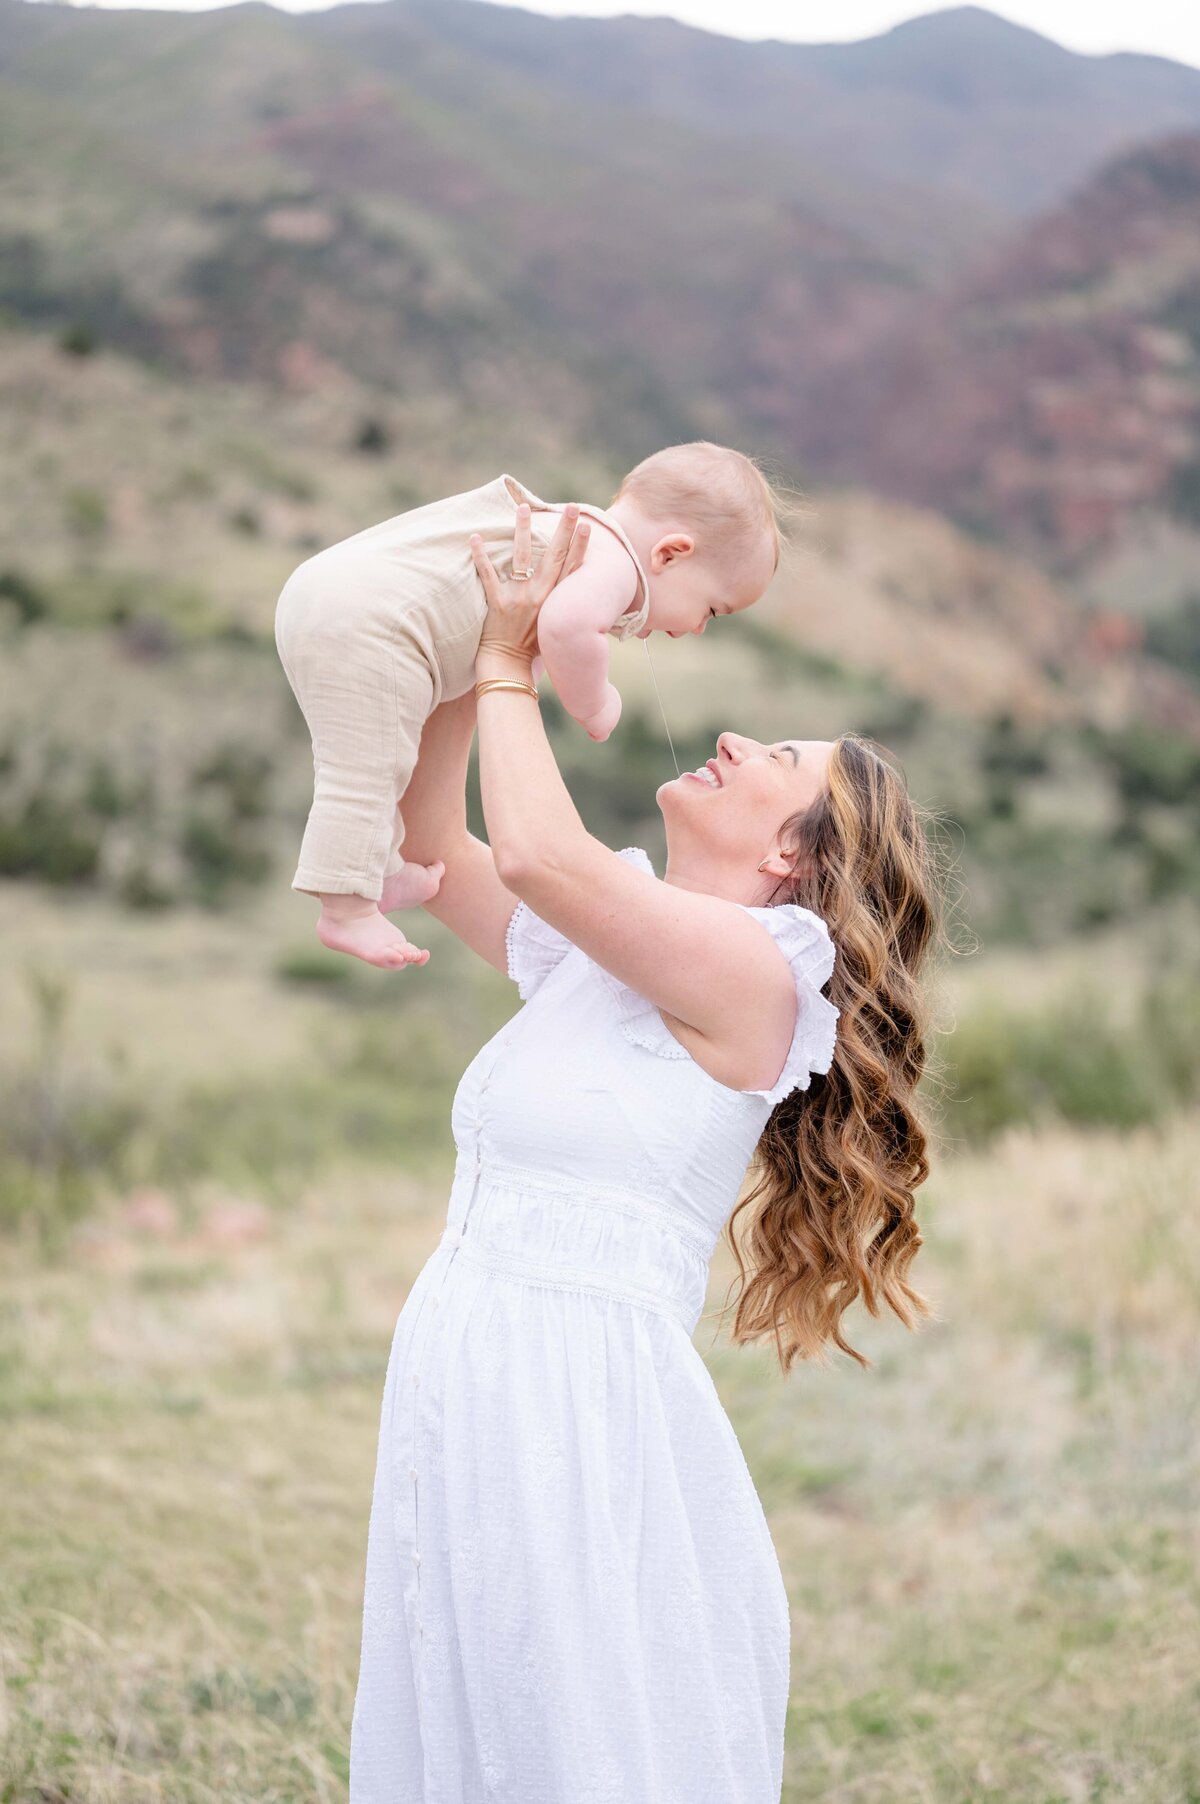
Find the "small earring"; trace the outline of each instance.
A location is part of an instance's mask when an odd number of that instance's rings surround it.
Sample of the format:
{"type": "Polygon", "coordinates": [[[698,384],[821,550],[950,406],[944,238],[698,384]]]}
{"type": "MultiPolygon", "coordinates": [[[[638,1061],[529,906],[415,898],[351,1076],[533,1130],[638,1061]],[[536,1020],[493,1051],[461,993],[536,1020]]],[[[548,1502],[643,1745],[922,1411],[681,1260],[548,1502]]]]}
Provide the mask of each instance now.
{"type": "Polygon", "coordinates": [[[767,861],[763,860],[757,868],[759,872],[763,872],[765,865],[767,861]]]}

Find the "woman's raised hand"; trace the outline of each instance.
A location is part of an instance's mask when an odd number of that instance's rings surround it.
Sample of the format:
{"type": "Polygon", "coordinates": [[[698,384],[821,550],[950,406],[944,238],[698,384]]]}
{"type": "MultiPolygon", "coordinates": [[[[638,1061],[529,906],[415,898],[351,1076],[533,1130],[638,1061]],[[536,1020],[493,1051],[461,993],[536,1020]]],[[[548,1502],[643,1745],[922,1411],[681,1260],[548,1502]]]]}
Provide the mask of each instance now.
{"type": "Polygon", "coordinates": [[[512,568],[514,572],[531,571],[529,577],[500,578],[478,534],[470,536],[472,554],[484,589],[488,611],[482,630],[476,662],[476,677],[509,673],[518,665],[527,673],[537,654],[537,618],[543,602],[558,582],[578,568],[586,550],[590,528],[588,520],[580,518],[577,503],[564,507],[555,535],[536,569],[532,563],[531,509],[523,503],[517,509],[512,568]]]}

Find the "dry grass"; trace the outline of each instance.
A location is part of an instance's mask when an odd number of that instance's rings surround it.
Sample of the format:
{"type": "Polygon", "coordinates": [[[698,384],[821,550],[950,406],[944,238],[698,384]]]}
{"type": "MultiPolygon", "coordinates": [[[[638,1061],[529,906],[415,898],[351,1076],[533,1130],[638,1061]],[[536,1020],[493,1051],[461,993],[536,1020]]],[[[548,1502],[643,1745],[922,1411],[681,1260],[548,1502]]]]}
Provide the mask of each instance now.
{"type": "MultiPolygon", "coordinates": [[[[802,1369],[781,1383],[765,1351],[696,1342],[710,1361],[766,1504],[792,1596],[794,1648],[785,1800],[1063,1802],[1099,1799],[1164,1804],[1200,1797],[1195,1651],[1200,1633],[1195,1526],[1200,1259],[1194,1190],[1200,1129],[1181,1123],[1123,1140],[1058,1132],[1008,1138],[986,1156],[947,1162],[930,1191],[921,1278],[941,1318],[910,1341],[897,1326],[860,1321],[851,1337],[878,1362],[874,1371],[802,1369]]],[[[10,1245],[1,1279],[0,1396],[10,1483],[0,1507],[6,1707],[0,1799],[98,1804],[276,1804],[343,1799],[369,1493],[384,1364],[394,1316],[443,1222],[445,1188],[385,1174],[334,1178],[276,1212],[210,1191],[182,1210],[169,1198],[126,1199],[76,1231],[62,1260],[50,1266],[10,1245]]],[[[719,1304],[733,1263],[716,1260],[710,1302],[719,1304]]]]}

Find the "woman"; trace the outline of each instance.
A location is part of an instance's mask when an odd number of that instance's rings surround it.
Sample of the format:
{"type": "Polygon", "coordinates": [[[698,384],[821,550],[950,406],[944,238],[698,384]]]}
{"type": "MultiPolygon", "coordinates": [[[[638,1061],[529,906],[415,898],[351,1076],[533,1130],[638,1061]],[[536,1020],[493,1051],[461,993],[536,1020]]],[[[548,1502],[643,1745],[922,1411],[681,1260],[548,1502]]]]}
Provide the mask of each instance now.
{"type": "MultiPolygon", "coordinates": [[[[665,882],[636,848],[614,853],[588,835],[559,776],[530,684],[538,606],[581,549],[587,528],[570,509],[533,580],[502,581],[477,549],[490,608],[475,672],[484,692],[442,705],[428,721],[406,811],[406,856],[445,865],[430,911],[516,984],[526,1004],[467,1067],[452,1108],[458,1158],[445,1231],[399,1315],[387,1373],[368,1545],[361,1664],[351,1738],[350,1804],[779,1804],[790,1644],[787,1596],[767,1524],[734,1431],[690,1336],[704,1304],[709,1260],[756,1147],[760,1166],[747,1282],[733,1323],[736,1340],[773,1335],[783,1369],[833,1343],[866,1364],[840,1333],[841,1313],[859,1295],[875,1315],[884,1301],[910,1328],[928,1308],[904,1276],[920,1243],[912,1196],[928,1169],[913,1097],[925,1057],[916,979],[935,927],[923,834],[897,776],[858,739],[769,745],[724,732],[704,773],[687,773],[658,791],[669,847],[665,882]],[[467,834],[463,793],[474,724],[489,847],[467,834]]],[[[519,515],[513,569],[529,570],[529,518],[519,515]]]]}

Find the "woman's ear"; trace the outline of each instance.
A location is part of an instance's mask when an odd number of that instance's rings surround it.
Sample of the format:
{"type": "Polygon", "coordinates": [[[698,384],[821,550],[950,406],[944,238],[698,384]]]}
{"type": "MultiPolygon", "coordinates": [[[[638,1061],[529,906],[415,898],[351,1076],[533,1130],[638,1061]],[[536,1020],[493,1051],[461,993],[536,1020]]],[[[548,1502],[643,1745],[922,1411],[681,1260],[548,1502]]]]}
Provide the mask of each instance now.
{"type": "Polygon", "coordinates": [[[779,880],[802,877],[808,874],[809,862],[804,856],[795,854],[789,855],[775,849],[760,862],[758,870],[779,880]]]}
{"type": "Polygon", "coordinates": [[[694,537],[680,530],[665,535],[656,542],[651,552],[651,568],[653,573],[657,573],[669,564],[686,558],[694,554],[694,537]]]}

